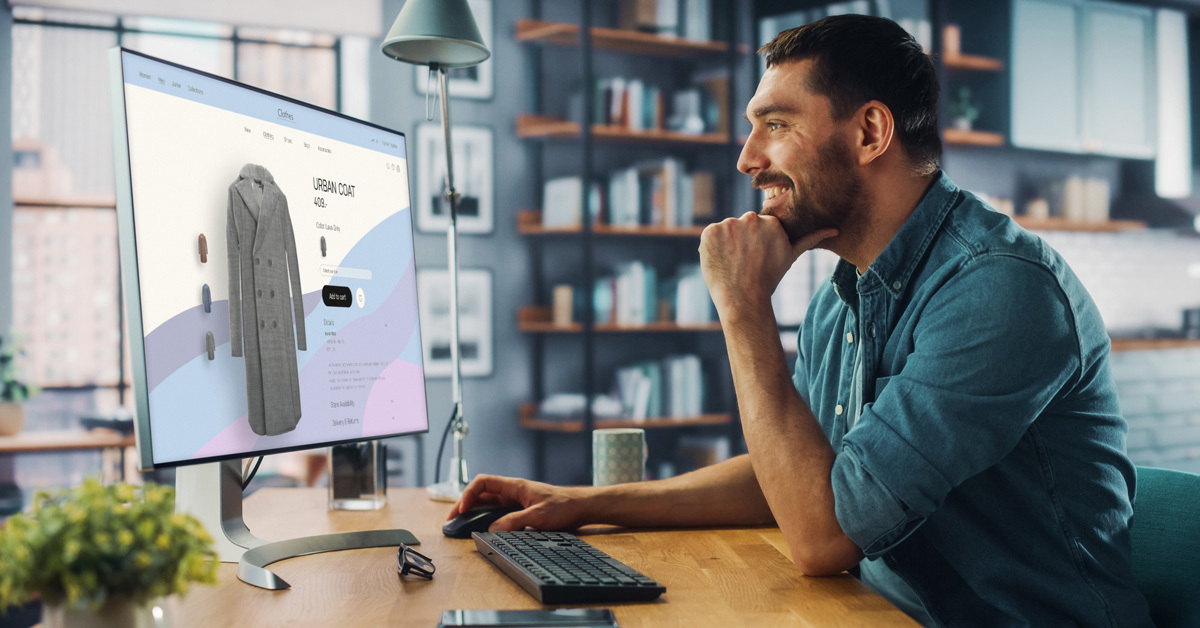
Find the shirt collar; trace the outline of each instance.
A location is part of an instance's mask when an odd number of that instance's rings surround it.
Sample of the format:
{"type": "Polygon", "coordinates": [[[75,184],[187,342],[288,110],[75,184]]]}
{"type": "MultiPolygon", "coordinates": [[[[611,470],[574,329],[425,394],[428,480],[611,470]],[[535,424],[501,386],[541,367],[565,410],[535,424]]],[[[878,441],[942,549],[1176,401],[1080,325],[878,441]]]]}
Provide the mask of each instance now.
{"type": "Polygon", "coordinates": [[[833,284],[839,297],[853,307],[857,307],[857,294],[866,290],[876,281],[894,297],[899,297],[954,204],[959,192],[957,185],[940,170],[930,188],[894,237],[861,277],[857,274],[855,265],[840,259],[830,280],[833,284]]]}

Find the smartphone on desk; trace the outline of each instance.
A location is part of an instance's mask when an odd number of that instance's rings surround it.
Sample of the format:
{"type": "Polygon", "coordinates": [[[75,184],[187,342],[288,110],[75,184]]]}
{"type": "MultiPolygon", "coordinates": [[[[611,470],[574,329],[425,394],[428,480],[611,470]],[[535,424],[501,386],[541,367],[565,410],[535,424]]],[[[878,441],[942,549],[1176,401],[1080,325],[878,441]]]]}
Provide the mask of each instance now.
{"type": "Polygon", "coordinates": [[[455,610],[443,612],[437,628],[618,628],[613,612],[607,609],[555,609],[553,610],[455,610]]]}

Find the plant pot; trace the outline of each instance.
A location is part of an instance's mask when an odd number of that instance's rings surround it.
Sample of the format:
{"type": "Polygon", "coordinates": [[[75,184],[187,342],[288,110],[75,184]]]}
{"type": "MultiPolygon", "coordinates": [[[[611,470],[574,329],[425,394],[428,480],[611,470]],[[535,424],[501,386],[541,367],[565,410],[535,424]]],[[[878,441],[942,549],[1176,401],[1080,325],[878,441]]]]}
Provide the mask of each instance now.
{"type": "Polygon", "coordinates": [[[23,428],[25,420],[24,405],[14,402],[0,402],[0,436],[9,436],[17,434],[23,428]]]}
{"type": "Polygon", "coordinates": [[[972,120],[961,116],[953,119],[953,126],[957,129],[963,131],[971,131],[973,125],[972,120]]]}
{"type": "Polygon", "coordinates": [[[170,624],[169,618],[164,614],[165,607],[161,602],[138,605],[125,597],[115,597],[109,599],[103,606],[95,610],[80,610],[66,607],[63,603],[43,605],[42,628],[106,628],[118,626],[133,628],[169,628],[170,624]]]}

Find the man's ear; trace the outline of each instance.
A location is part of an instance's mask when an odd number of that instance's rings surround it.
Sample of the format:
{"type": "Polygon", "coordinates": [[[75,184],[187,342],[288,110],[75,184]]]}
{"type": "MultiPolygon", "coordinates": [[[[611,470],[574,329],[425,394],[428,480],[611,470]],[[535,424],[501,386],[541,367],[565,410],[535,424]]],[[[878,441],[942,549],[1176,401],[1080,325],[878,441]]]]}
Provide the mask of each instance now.
{"type": "Polygon", "coordinates": [[[859,165],[865,165],[873,162],[887,151],[893,139],[895,131],[894,127],[895,121],[891,111],[883,102],[872,100],[862,105],[856,113],[854,119],[856,124],[855,143],[853,149],[859,165]]]}

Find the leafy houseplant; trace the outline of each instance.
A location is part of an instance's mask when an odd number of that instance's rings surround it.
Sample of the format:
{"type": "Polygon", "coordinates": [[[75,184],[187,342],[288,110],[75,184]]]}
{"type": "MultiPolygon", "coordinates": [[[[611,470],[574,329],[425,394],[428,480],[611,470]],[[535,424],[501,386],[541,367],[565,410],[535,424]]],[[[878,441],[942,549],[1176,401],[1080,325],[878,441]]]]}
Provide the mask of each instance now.
{"type": "Polygon", "coordinates": [[[19,373],[16,363],[17,356],[22,352],[14,348],[4,349],[4,339],[0,337],[0,435],[10,435],[19,432],[24,424],[24,409],[20,403],[38,393],[36,387],[26,384],[18,378],[19,373]]]}
{"type": "Polygon", "coordinates": [[[970,130],[981,113],[982,105],[975,101],[969,87],[961,87],[958,92],[958,97],[948,103],[948,111],[956,127],[964,131],[970,130]]]}
{"type": "Polygon", "coordinates": [[[82,486],[53,493],[38,492],[29,512],[9,518],[0,536],[0,610],[30,601],[36,592],[48,610],[95,611],[117,602],[141,607],[158,598],[186,592],[191,582],[215,583],[217,561],[211,538],[195,518],[174,513],[174,491],[169,487],[148,484],[140,488],[125,484],[105,486],[90,478],[82,486]]]}

